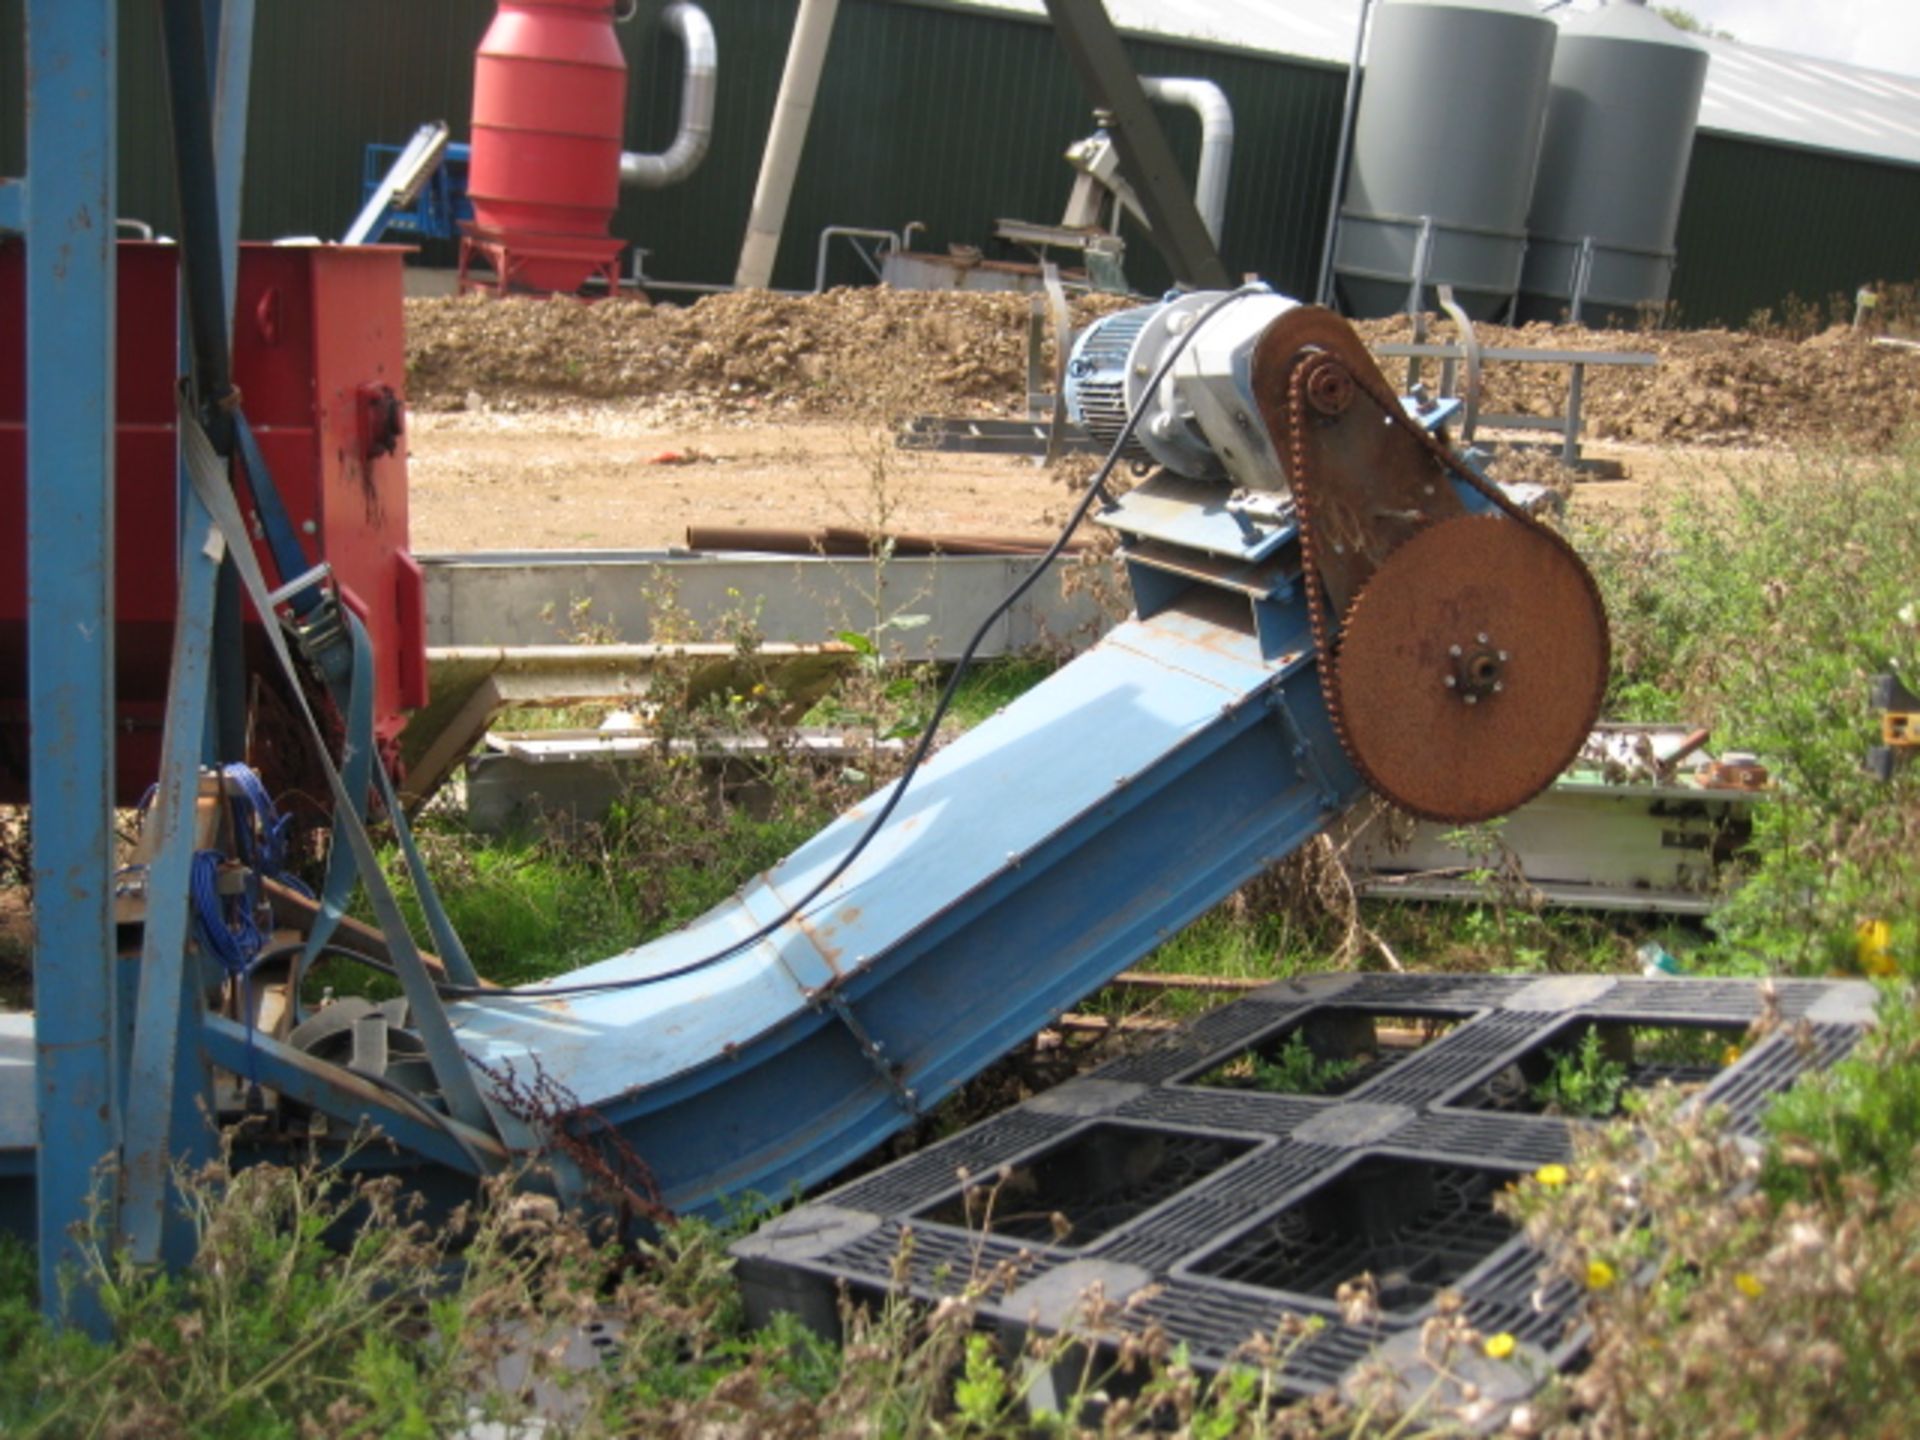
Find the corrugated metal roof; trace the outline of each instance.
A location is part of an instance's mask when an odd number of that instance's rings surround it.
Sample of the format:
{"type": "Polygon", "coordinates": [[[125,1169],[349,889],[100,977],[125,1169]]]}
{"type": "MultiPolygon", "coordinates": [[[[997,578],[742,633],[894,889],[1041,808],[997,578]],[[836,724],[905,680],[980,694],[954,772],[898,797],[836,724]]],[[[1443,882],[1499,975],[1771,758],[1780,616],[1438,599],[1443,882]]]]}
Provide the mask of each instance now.
{"type": "Polygon", "coordinates": [[[1706,41],[1711,58],[1700,118],[1701,129],[1920,165],[1920,80],[1721,40],[1706,41]]]}
{"type": "MultiPolygon", "coordinates": [[[[1711,58],[1700,117],[1702,130],[1920,166],[1920,79],[1723,40],[1702,41],[1711,58]]],[[[1107,0],[1109,12],[1120,27],[1133,32],[1204,42],[1235,49],[1343,64],[1351,58],[1360,0],[1107,0]]],[[[964,7],[1044,15],[1043,0],[951,0],[964,7]]]]}

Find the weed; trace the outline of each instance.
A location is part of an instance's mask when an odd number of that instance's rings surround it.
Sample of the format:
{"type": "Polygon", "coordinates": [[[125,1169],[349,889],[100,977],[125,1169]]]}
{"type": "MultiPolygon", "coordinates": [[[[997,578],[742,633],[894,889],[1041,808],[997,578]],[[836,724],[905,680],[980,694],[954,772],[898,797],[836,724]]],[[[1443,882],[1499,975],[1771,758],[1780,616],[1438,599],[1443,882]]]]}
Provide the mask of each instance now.
{"type": "Polygon", "coordinates": [[[1768,1124],[1774,1140],[1764,1159],[1725,1133],[1718,1115],[1685,1108],[1677,1091],[1654,1092],[1630,1124],[1596,1127],[1575,1137],[1575,1163],[1548,1167],[1501,1200],[1548,1258],[1554,1276],[1587,1290],[1590,1364],[1585,1372],[1553,1386],[1532,1411],[1534,1433],[1670,1436],[1911,1434],[1920,1423],[1920,1271],[1913,1261],[1913,1237],[1920,1232],[1920,1193],[1912,1160],[1920,1131],[1920,1031],[1911,996],[1889,989],[1876,1030],[1853,1060],[1805,1080],[1774,1105],[1768,1124]]]}
{"type": "Polygon", "coordinates": [[[1615,1114],[1628,1081],[1627,1067],[1605,1054],[1601,1035],[1597,1027],[1588,1027],[1576,1047],[1556,1055],[1546,1078],[1531,1089],[1532,1098],[1548,1112],[1586,1118],[1602,1118],[1615,1114]]]}
{"type": "Polygon", "coordinates": [[[1862,1041],[1856,1052],[1824,1072],[1808,1077],[1771,1106],[1765,1122],[1775,1142],[1765,1174],[1767,1189],[1778,1199],[1839,1198],[1864,1179],[1887,1193],[1911,1185],[1920,1139],[1920,1010],[1912,995],[1890,986],[1880,1007],[1878,1025],[1862,1041]]]}
{"type": "Polygon", "coordinates": [[[1329,1091],[1360,1066],[1356,1059],[1323,1059],[1314,1052],[1303,1035],[1295,1033],[1268,1058],[1257,1054],[1251,1058],[1252,1088],[1277,1093],[1311,1095],[1329,1091]]]}
{"type": "Polygon", "coordinates": [[[1651,508],[1642,525],[1589,530],[1582,539],[1613,617],[1616,669],[1610,701],[1641,713],[1680,713],[1712,726],[1720,745],[1761,754],[1778,782],[1755,815],[1751,874],[1712,921],[1719,944],[1702,962],[1710,968],[1815,973],[1853,968],[1856,925],[1876,915],[1894,922],[1892,956],[1912,966],[1917,937],[1901,918],[1920,914],[1920,777],[1910,769],[1887,787],[1865,775],[1860,764],[1878,726],[1866,703],[1869,678],[1891,667],[1910,677],[1920,672],[1920,627],[1911,619],[1920,550],[1920,443],[1911,443],[1888,458],[1812,455],[1758,472],[1729,470],[1651,508]]]}

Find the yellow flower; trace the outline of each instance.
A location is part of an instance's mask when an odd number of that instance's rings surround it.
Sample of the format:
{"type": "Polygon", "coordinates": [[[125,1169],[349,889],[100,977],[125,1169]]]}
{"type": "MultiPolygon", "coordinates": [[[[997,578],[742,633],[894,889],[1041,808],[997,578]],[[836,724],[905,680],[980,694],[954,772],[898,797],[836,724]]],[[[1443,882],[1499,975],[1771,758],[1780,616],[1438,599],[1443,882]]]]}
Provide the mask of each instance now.
{"type": "Polygon", "coordinates": [[[1734,1286],[1744,1295],[1749,1298],[1758,1298],[1765,1290],[1765,1284],[1751,1273],[1745,1271],[1736,1273],[1733,1279],[1734,1286]]]}
{"type": "Polygon", "coordinates": [[[1534,1173],[1534,1178],[1541,1186],[1556,1187],[1566,1184],[1569,1178],[1569,1172],[1563,1164],[1551,1163],[1539,1167],[1534,1173]]]}
{"type": "Polygon", "coordinates": [[[1860,922],[1856,928],[1856,959],[1860,969],[1866,974],[1878,978],[1885,978],[1896,973],[1898,968],[1891,950],[1891,929],[1885,920],[1869,919],[1860,922]]]}
{"type": "Polygon", "coordinates": [[[1516,1348],[1515,1336],[1507,1332],[1501,1332],[1487,1338],[1483,1346],[1485,1354],[1492,1359],[1499,1360],[1509,1357],[1516,1348]]]}
{"type": "Polygon", "coordinates": [[[1617,1277],[1615,1270],[1606,1260],[1596,1258],[1588,1262],[1586,1273],[1586,1284],[1589,1289],[1597,1291],[1608,1289],[1614,1284],[1617,1277]]]}
{"type": "Polygon", "coordinates": [[[1729,1044],[1723,1050],[1721,1060],[1723,1068],[1732,1066],[1740,1059],[1743,1052],[1739,1045],[1729,1044]]]}

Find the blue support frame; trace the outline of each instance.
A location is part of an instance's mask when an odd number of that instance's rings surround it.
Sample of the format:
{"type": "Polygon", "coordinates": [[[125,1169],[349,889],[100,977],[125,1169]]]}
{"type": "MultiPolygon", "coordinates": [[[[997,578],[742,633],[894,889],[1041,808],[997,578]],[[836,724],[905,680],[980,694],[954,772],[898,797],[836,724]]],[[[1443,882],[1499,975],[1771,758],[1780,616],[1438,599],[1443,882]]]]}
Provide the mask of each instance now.
{"type": "Polygon", "coordinates": [[[28,192],[19,195],[25,237],[27,368],[27,562],[30,751],[35,901],[37,1213],[42,1301],[49,1314],[98,1331],[105,1322],[96,1297],[84,1287],[62,1291],[78,1260],[73,1227],[97,1219],[113,1225],[112,1189],[96,1187],[97,1171],[118,1149],[120,1111],[116,1053],[116,956],[111,904],[115,863],[113,689],[113,485],[118,0],[31,0],[27,8],[28,192]]]}
{"type": "MultiPolygon", "coordinates": [[[[205,1114],[211,1099],[210,1076],[201,1040],[204,984],[188,947],[188,876],[194,850],[194,823],[207,718],[217,711],[220,668],[215,662],[222,569],[228,563],[212,520],[183,473],[180,489],[179,587],[160,775],[148,822],[159,836],[149,874],[125,1136],[123,1228],[132,1259],[185,1261],[192,1236],[172,1201],[171,1166],[211,1154],[213,1138],[205,1114]]],[[[254,11],[254,0],[198,0],[206,47],[212,54],[212,117],[223,335],[230,332],[238,253],[237,241],[254,11]]],[[[238,613],[237,583],[231,609],[238,613]]]]}

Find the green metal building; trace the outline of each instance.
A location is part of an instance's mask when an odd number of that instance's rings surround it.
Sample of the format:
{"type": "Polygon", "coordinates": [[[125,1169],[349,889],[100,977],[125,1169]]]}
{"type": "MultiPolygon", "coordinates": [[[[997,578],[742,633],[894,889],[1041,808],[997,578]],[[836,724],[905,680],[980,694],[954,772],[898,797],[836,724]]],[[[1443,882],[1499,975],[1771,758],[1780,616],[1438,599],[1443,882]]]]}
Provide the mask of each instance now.
{"type": "MultiPolygon", "coordinates": [[[[775,284],[810,288],[818,233],[831,224],[898,230],[921,221],[917,247],[992,246],[995,219],[1057,220],[1073,177],[1060,152],[1092,127],[1086,100],[1034,0],[843,0],[782,245],[775,284]]],[[[258,12],[244,220],[246,236],[339,235],[360,205],[364,145],[402,141],[423,121],[445,117],[463,139],[471,96],[472,53],[493,12],[492,0],[262,0],[258,12]]],[[[1674,297],[1683,324],[1735,323],[1792,295],[1818,301],[1872,279],[1905,280],[1920,274],[1920,150],[1905,160],[1716,128],[1702,115],[1681,220],[1674,297]]],[[[1232,271],[1258,273],[1289,294],[1313,292],[1332,184],[1346,67],[1337,61],[1226,43],[1245,13],[1270,8],[1226,0],[1209,38],[1131,33],[1127,47],[1141,73],[1207,77],[1223,87],[1234,104],[1236,136],[1222,251],[1232,271]]],[[[676,282],[726,283],[734,273],[797,0],[702,0],[719,37],[719,102],[710,154],[694,177],[669,191],[625,191],[616,232],[644,249],[647,274],[676,282]]],[[[122,213],[168,229],[173,218],[156,6],[122,4],[122,213]]],[[[665,0],[645,0],[620,34],[632,68],[627,147],[655,151],[669,142],[678,116],[680,53],[656,22],[665,0]]],[[[0,0],[0,173],[21,167],[21,0],[0,0]]],[[[1163,122],[1184,165],[1197,161],[1198,122],[1183,110],[1164,110],[1163,122]]],[[[1167,279],[1148,243],[1129,245],[1129,275],[1136,287],[1154,291],[1167,279]]],[[[835,284],[864,277],[850,251],[839,252],[828,275],[835,284]]],[[[1153,5],[1115,4],[1121,23],[1138,23],[1153,5]]],[[[1208,4],[1167,0],[1167,14],[1207,14],[1208,4]]],[[[426,259],[449,264],[450,247],[432,246],[426,259]]],[[[1913,135],[1920,138],[1920,90],[1915,90],[1913,135]]]]}

